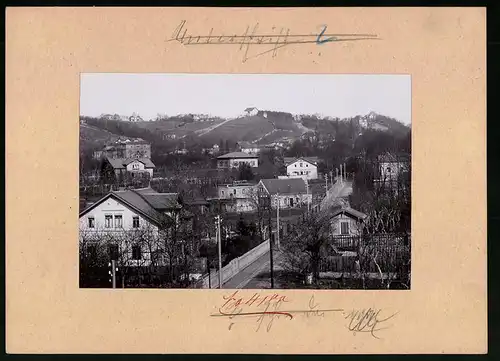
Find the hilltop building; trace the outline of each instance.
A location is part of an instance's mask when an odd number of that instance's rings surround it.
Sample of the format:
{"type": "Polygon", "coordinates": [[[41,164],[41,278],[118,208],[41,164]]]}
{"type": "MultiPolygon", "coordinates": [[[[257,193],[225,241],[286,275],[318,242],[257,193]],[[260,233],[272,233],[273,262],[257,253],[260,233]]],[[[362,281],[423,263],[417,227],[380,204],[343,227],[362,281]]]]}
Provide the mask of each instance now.
{"type": "Polygon", "coordinates": [[[111,176],[120,177],[130,174],[133,177],[149,174],[149,177],[152,178],[155,167],[151,159],[147,158],[110,158],[106,157],[102,159],[101,171],[101,175],[102,179],[114,178],[111,176]]]}
{"type": "Polygon", "coordinates": [[[93,155],[95,159],[100,159],[105,157],[115,159],[144,158],[151,158],[151,144],[141,139],[125,139],[123,140],[119,140],[113,143],[108,144],[101,150],[95,151],[93,155]]]}
{"type": "Polygon", "coordinates": [[[222,169],[237,168],[241,164],[245,163],[253,167],[258,167],[258,156],[241,152],[231,152],[233,153],[228,153],[218,157],[217,160],[217,168],[222,169]]]}
{"type": "Polygon", "coordinates": [[[245,112],[247,116],[254,116],[258,114],[259,112],[260,111],[256,108],[254,107],[250,107],[245,109],[245,112]]]}

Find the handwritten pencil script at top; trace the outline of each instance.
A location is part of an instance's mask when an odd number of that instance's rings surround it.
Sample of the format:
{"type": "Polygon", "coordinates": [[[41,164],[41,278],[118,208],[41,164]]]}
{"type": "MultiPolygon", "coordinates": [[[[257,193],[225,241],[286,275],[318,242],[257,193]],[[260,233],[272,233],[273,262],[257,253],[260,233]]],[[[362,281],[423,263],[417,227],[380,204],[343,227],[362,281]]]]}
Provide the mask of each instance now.
{"type": "Polygon", "coordinates": [[[217,311],[209,316],[214,317],[225,317],[229,319],[229,331],[237,323],[248,321],[256,324],[255,332],[261,330],[264,323],[266,331],[270,331],[275,320],[292,321],[298,317],[313,318],[326,318],[330,316],[339,317],[344,320],[342,324],[348,332],[357,333],[364,333],[379,340],[381,331],[391,327],[392,323],[387,321],[394,319],[398,312],[387,312],[379,308],[352,309],[336,308],[322,308],[315,299],[314,294],[310,297],[308,303],[302,307],[296,308],[289,305],[296,304],[286,295],[277,293],[269,294],[262,292],[255,293],[250,297],[241,296],[237,290],[230,294],[223,295],[221,304],[217,306],[217,311]]]}
{"type": "Polygon", "coordinates": [[[247,26],[245,31],[239,34],[235,33],[228,35],[221,33],[215,33],[212,27],[207,34],[199,35],[194,35],[189,32],[186,20],[182,20],[178,26],[174,30],[171,38],[167,39],[167,42],[176,41],[186,46],[203,45],[231,45],[238,46],[238,51],[243,51],[243,62],[267,54],[271,55],[273,58],[277,56],[279,50],[286,46],[308,44],[323,45],[328,43],[367,40],[381,40],[376,34],[336,34],[326,33],[327,29],[327,25],[322,25],[320,31],[316,33],[306,34],[292,34],[289,28],[278,28],[274,26],[265,32],[259,32],[259,22],[252,26],[247,26]],[[252,51],[255,46],[258,50],[252,51]]]}

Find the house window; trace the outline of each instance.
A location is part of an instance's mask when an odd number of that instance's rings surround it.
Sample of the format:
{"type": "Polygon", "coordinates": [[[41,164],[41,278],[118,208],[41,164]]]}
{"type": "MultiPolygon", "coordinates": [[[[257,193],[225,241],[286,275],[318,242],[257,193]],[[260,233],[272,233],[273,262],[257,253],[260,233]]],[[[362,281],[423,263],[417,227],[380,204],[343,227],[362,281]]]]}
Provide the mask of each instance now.
{"type": "Polygon", "coordinates": [[[88,220],[88,227],[91,228],[95,228],[95,218],[93,217],[89,217],[88,220]]]}
{"type": "Polygon", "coordinates": [[[349,233],[349,222],[341,222],[341,234],[344,235],[348,235],[349,233]]]}
{"type": "Polygon", "coordinates": [[[306,167],[308,167],[308,164],[306,162],[306,167]]]}
{"type": "Polygon", "coordinates": [[[112,215],[105,215],[105,228],[111,228],[112,226],[112,219],[113,219],[112,215]]]}
{"type": "Polygon", "coordinates": [[[223,196],[224,196],[224,191],[221,191],[223,196]]]}
{"type": "Polygon", "coordinates": [[[142,256],[141,252],[141,248],[140,245],[134,245],[132,248],[132,259],[135,260],[140,260],[142,256]]]}
{"type": "Polygon", "coordinates": [[[303,167],[303,163],[300,163],[300,167],[303,167]]]}
{"type": "Polygon", "coordinates": [[[391,168],[389,167],[387,167],[387,172],[390,173],[391,172],[391,168]]]}
{"type": "Polygon", "coordinates": [[[294,167],[297,167],[297,164],[295,164],[294,167]]]}
{"type": "Polygon", "coordinates": [[[139,218],[138,216],[134,216],[133,219],[133,228],[139,228],[139,218]]]}
{"type": "Polygon", "coordinates": [[[115,215],[115,228],[121,228],[123,227],[122,216],[123,215],[115,215]]]}
{"type": "Polygon", "coordinates": [[[117,260],[118,258],[118,245],[114,244],[112,244],[108,246],[108,253],[110,260],[117,260]]]}

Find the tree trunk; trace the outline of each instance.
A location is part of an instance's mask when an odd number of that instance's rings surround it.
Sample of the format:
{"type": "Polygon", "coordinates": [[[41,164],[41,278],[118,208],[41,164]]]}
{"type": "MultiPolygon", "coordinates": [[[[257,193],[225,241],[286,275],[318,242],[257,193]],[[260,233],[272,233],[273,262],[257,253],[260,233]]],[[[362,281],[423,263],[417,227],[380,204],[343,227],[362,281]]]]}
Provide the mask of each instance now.
{"type": "Polygon", "coordinates": [[[313,276],[313,282],[314,284],[318,284],[319,280],[319,263],[320,259],[319,255],[313,255],[312,259],[311,260],[311,265],[313,276]]]}

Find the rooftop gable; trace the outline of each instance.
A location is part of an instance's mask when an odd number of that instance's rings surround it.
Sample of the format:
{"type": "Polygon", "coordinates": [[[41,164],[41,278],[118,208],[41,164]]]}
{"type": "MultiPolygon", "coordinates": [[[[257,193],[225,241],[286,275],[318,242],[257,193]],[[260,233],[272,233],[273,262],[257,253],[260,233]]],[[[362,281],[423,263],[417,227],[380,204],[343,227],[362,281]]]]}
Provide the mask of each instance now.
{"type": "Polygon", "coordinates": [[[307,162],[308,163],[316,167],[319,160],[317,157],[284,157],[284,162],[286,166],[293,164],[299,161],[307,162]]]}
{"type": "Polygon", "coordinates": [[[181,207],[177,201],[177,193],[159,193],[149,188],[144,189],[117,191],[112,191],[90,206],[82,211],[78,217],[81,217],[108,199],[112,198],[125,205],[142,215],[156,225],[161,225],[170,218],[161,212],[170,209],[177,209],[181,207]]]}
{"type": "Polygon", "coordinates": [[[368,217],[367,216],[367,215],[348,206],[338,206],[333,209],[331,215],[332,218],[337,216],[343,214],[355,219],[359,220],[363,220],[368,217]]]}
{"type": "Polygon", "coordinates": [[[252,155],[242,152],[233,152],[229,153],[219,156],[218,159],[229,159],[248,158],[258,158],[258,156],[252,155]]]}
{"type": "Polygon", "coordinates": [[[290,178],[286,179],[262,179],[260,182],[264,187],[269,194],[303,194],[307,193],[307,186],[305,181],[301,178],[290,178]]]}

